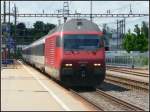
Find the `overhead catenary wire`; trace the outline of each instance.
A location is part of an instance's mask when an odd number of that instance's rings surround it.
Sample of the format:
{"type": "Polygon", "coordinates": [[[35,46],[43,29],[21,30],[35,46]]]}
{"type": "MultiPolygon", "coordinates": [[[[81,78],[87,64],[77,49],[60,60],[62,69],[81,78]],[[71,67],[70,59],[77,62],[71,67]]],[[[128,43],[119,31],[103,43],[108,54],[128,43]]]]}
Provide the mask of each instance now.
{"type": "MultiPolygon", "coordinates": [[[[116,10],[124,9],[128,7],[129,7],[130,3],[128,4],[127,4],[124,6],[120,8],[114,9],[113,10],[113,11],[116,10]]],[[[114,24],[114,22],[111,23],[110,21],[109,23],[106,24],[114,24]]],[[[72,3],[70,0],[69,5],[73,5],[70,3],[72,3]]],[[[42,16],[40,13],[41,17],[45,17],[46,16],[42,16]]],[[[97,17],[96,14],[94,17],[98,18],[97,17]]],[[[71,19],[73,16],[70,16],[71,19]]],[[[18,15],[20,14],[18,13],[17,11],[18,15]]],[[[84,16],[83,14],[82,17],[84,16]]],[[[72,11],[71,9],[70,11],[72,11]]],[[[13,3],[13,2],[12,1],[12,3],[13,3]]],[[[136,2],[136,4],[137,4],[137,3],[136,2]]],[[[111,12],[112,14],[112,11],[111,12]]],[[[29,16],[30,16],[30,15],[29,14],[29,16]]],[[[86,16],[87,18],[87,15],[86,16]]],[[[35,15],[35,17],[36,17],[36,16],[35,15]]],[[[39,16],[38,15],[38,17],[39,17],[39,16]]],[[[117,18],[117,17],[116,16],[116,18],[117,18]]]]}
{"type": "Polygon", "coordinates": [[[119,8],[113,9],[111,9],[111,13],[113,13],[118,10],[123,10],[121,9],[125,10],[124,9],[129,7],[130,4],[128,4],[124,6],[119,8]]]}

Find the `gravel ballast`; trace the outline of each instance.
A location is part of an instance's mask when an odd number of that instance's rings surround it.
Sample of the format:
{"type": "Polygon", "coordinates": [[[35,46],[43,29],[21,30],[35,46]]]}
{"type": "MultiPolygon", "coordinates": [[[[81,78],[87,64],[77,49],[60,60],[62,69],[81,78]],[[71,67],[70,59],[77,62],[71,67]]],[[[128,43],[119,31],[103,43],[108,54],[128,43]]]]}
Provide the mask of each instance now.
{"type": "Polygon", "coordinates": [[[149,93],[143,92],[141,91],[131,90],[124,88],[120,87],[116,85],[104,82],[100,87],[98,87],[99,89],[104,91],[109,94],[125,101],[129,103],[134,104],[134,105],[139,107],[147,111],[149,111],[149,93]]]}

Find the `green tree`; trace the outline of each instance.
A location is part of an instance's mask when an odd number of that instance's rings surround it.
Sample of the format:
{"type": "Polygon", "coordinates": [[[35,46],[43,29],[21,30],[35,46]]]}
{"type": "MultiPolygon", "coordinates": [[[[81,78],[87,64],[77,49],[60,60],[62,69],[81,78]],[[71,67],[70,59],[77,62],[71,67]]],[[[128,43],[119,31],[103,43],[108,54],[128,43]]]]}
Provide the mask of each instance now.
{"type": "Polygon", "coordinates": [[[26,38],[26,27],[25,23],[21,22],[22,23],[18,23],[16,26],[16,36],[17,34],[16,39],[17,43],[21,44],[25,44],[23,43],[25,38],[26,38]]]}
{"type": "Polygon", "coordinates": [[[135,45],[132,43],[136,42],[134,41],[135,39],[135,35],[132,33],[131,32],[129,29],[128,32],[125,36],[123,42],[123,48],[129,53],[131,52],[129,51],[134,51],[135,49],[135,45]]]}
{"type": "Polygon", "coordinates": [[[145,37],[143,33],[141,34],[138,36],[137,35],[135,43],[136,47],[135,50],[137,51],[144,52],[148,50],[148,39],[145,37]]]}
{"type": "Polygon", "coordinates": [[[56,27],[54,24],[50,24],[50,23],[45,24],[41,21],[36,21],[36,23],[34,23],[34,40],[36,40],[47,34],[50,30],[56,27]]]}
{"type": "Polygon", "coordinates": [[[44,29],[44,23],[41,21],[36,21],[33,26],[34,26],[34,29],[38,31],[43,31],[44,29]]]}
{"type": "Polygon", "coordinates": [[[45,35],[47,34],[44,32],[45,28],[45,24],[41,21],[36,21],[33,26],[34,26],[34,33],[33,31],[34,36],[33,39],[34,41],[40,38],[45,35]]]}
{"type": "Polygon", "coordinates": [[[138,25],[135,25],[134,32],[135,33],[131,33],[130,29],[126,35],[125,33],[125,36],[123,40],[123,47],[129,54],[131,50],[132,51],[137,51],[144,52],[148,50],[148,38],[145,36],[148,36],[148,28],[144,22],[141,24],[143,24],[141,28],[140,29],[138,25]]]}
{"type": "Polygon", "coordinates": [[[25,40],[26,44],[29,44],[33,42],[34,40],[36,30],[35,32],[34,28],[27,28],[26,33],[27,35],[25,40]]]}
{"type": "Polygon", "coordinates": [[[25,29],[26,27],[25,23],[22,22],[17,24],[17,29],[25,29]]]}
{"type": "Polygon", "coordinates": [[[51,30],[57,26],[53,24],[48,23],[46,24],[45,25],[45,29],[44,30],[46,31],[44,31],[46,34],[51,30]]]}
{"type": "Polygon", "coordinates": [[[147,29],[145,27],[145,23],[141,23],[143,24],[141,28],[138,27],[138,25],[135,25],[134,31],[136,34],[134,35],[136,35],[134,39],[134,47],[135,45],[134,50],[135,51],[137,51],[144,52],[148,50],[148,40],[146,36],[146,32],[148,32],[144,29],[147,29]]]}
{"type": "Polygon", "coordinates": [[[15,28],[14,24],[12,23],[10,23],[10,35],[14,36],[15,28]]]}
{"type": "Polygon", "coordinates": [[[134,31],[138,37],[141,33],[141,31],[138,25],[139,24],[136,24],[134,30],[134,31]]]}
{"type": "Polygon", "coordinates": [[[144,20],[142,23],[141,34],[142,32],[147,39],[148,37],[148,32],[149,28],[148,27],[148,22],[147,24],[144,20]]]}
{"type": "MultiPolygon", "coordinates": [[[[46,23],[46,24],[41,21],[36,21],[33,26],[35,27],[31,28],[26,28],[26,27],[25,23],[22,22],[17,24],[16,27],[17,35],[17,39],[16,37],[18,43],[22,42],[26,44],[29,44],[45,35],[48,34],[49,31],[56,27],[56,25],[50,23],[46,23]]],[[[13,37],[14,37],[15,28],[13,23],[10,24],[11,30],[10,32],[13,37]]]]}

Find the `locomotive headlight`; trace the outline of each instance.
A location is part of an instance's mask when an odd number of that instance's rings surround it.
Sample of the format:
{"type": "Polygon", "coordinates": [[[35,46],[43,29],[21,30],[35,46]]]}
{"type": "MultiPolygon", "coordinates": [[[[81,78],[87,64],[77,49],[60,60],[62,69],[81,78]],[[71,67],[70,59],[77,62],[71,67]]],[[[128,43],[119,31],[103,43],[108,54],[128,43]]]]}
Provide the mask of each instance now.
{"type": "Polygon", "coordinates": [[[71,68],[72,64],[65,64],[66,67],[69,67],[70,66],[71,68]]]}
{"type": "Polygon", "coordinates": [[[101,66],[101,64],[97,63],[95,63],[94,66],[101,66]]]}

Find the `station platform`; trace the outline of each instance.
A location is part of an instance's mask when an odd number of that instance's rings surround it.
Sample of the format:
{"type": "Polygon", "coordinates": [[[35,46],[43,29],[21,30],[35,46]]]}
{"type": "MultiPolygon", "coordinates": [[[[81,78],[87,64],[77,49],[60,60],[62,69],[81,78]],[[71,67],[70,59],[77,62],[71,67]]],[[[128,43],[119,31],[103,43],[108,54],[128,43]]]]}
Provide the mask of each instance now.
{"type": "Polygon", "coordinates": [[[18,65],[14,67],[6,67],[1,69],[1,110],[4,111],[54,111],[95,111],[94,107],[92,107],[88,105],[71,94],[71,92],[65,89],[55,82],[48,77],[47,77],[33,68],[29,66],[24,64],[20,61],[18,61],[18,65]]]}

